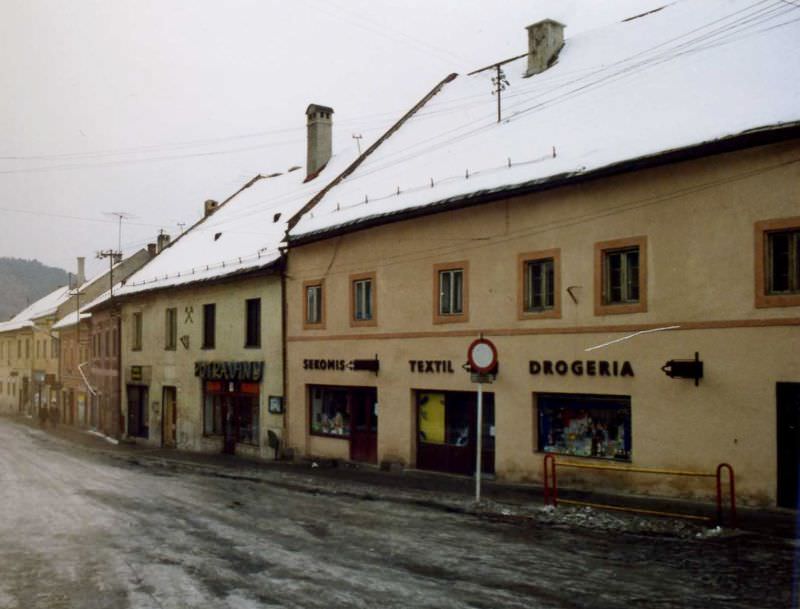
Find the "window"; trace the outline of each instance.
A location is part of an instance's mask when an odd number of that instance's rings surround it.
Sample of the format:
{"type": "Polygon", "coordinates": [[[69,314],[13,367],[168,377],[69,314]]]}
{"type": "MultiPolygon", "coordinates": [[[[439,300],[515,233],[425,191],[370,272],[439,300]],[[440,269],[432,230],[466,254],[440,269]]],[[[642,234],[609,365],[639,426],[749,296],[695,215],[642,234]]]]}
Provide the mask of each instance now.
{"type": "Polygon", "coordinates": [[[111,353],[115,358],[118,354],[118,333],[115,327],[112,331],[112,349],[111,353]]]}
{"type": "Polygon", "coordinates": [[[329,435],[341,437],[350,437],[351,412],[351,394],[347,388],[326,387],[310,386],[311,433],[321,435],[329,435]]]}
{"type": "Polygon", "coordinates": [[[58,357],[58,346],[57,339],[55,338],[51,338],[51,358],[55,359],[56,358],[58,357]]]}
{"type": "Polygon", "coordinates": [[[177,345],[177,308],[167,308],[165,312],[165,350],[175,350],[177,345]]]}
{"type": "Polygon", "coordinates": [[[260,347],[261,343],[261,324],[260,320],[261,306],[261,298],[255,298],[246,300],[246,340],[245,347],[260,347]]]}
{"type": "Polygon", "coordinates": [[[236,442],[259,445],[259,420],[260,416],[259,397],[259,385],[255,383],[236,383],[234,394],[225,391],[223,383],[215,381],[207,381],[204,386],[204,401],[203,424],[204,434],[208,436],[220,435],[229,437],[236,442]]]}
{"type": "Polygon", "coordinates": [[[22,357],[22,344],[21,339],[18,339],[17,344],[17,359],[21,359],[22,357]]]}
{"type": "Polygon", "coordinates": [[[106,330],[105,333],[105,357],[109,357],[110,355],[111,340],[110,336],[110,331],[106,330]]]}
{"type": "Polygon", "coordinates": [[[755,226],[755,264],[756,292],[755,305],[760,308],[767,307],[800,306],[800,217],[759,222],[755,226]]]}
{"type": "Polygon", "coordinates": [[[350,276],[351,293],[350,296],[351,326],[373,326],[377,324],[375,289],[375,273],[364,273],[350,276]]]}
{"type": "Polygon", "coordinates": [[[142,312],[136,312],[132,314],[132,350],[142,350],[142,312]]]}
{"type": "Polygon", "coordinates": [[[629,396],[621,396],[549,394],[535,394],[535,400],[538,417],[538,451],[549,453],[631,461],[631,412],[629,396]]]}
{"type": "Polygon", "coordinates": [[[434,265],[434,323],[443,323],[462,322],[468,320],[468,265],[466,261],[434,265]]]}
{"type": "Polygon", "coordinates": [[[213,303],[203,305],[203,332],[202,349],[215,349],[215,336],[216,314],[216,305],[213,303]]]}
{"type": "Polygon", "coordinates": [[[518,319],[553,318],[561,316],[560,288],[560,249],[554,249],[536,252],[531,252],[519,255],[519,270],[520,274],[518,300],[519,304],[518,319]]]}
{"type": "Polygon", "coordinates": [[[597,243],[595,245],[595,314],[600,315],[645,312],[647,308],[646,240],[645,236],[597,243]]]}
{"type": "Polygon", "coordinates": [[[30,339],[26,339],[25,342],[25,358],[26,360],[30,359],[31,352],[30,345],[30,339]]]}
{"type": "Polygon", "coordinates": [[[324,328],[325,324],[324,287],[324,280],[318,280],[316,281],[308,281],[303,283],[304,307],[304,328],[324,328]]]}

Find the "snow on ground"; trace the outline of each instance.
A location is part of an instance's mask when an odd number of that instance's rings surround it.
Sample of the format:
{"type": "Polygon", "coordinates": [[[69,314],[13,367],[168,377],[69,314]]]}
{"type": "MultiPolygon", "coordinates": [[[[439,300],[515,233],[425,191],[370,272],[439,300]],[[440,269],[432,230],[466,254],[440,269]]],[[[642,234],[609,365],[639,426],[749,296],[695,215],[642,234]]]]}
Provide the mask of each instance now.
{"type": "MultiPolygon", "coordinates": [[[[800,49],[800,5],[780,0],[680,0],[639,18],[590,29],[571,37],[566,15],[565,44],[555,65],[541,74],[524,79],[525,57],[502,66],[510,86],[502,93],[503,121],[496,123],[496,97],[491,94],[493,70],[457,77],[371,155],[352,175],[335,187],[292,229],[293,238],[482,191],[504,188],[566,174],[590,172],[620,162],[735,135],[745,131],[800,121],[800,49]]],[[[491,56],[485,64],[505,59],[491,56]]],[[[521,34],[520,47],[528,43],[521,34]]]]}

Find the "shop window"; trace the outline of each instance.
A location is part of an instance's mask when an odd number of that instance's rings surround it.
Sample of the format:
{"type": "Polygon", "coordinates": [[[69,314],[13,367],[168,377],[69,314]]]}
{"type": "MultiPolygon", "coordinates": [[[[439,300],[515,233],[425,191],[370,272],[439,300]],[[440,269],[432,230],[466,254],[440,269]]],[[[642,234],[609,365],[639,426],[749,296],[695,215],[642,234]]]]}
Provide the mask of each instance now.
{"type": "Polygon", "coordinates": [[[449,407],[444,392],[419,392],[418,397],[418,425],[419,441],[428,444],[433,444],[459,446],[467,446],[470,441],[470,427],[474,422],[472,413],[468,408],[459,403],[450,402],[449,407]]]}
{"type": "Polygon", "coordinates": [[[630,398],[626,396],[619,396],[551,394],[535,394],[535,401],[538,412],[538,451],[566,455],[631,461],[631,415],[630,398]]]}
{"type": "Polygon", "coordinates": [[[260,408],[259,403],[260,389],[257,383],[235,383],[233,391],[229,391],[227,383],[215,381],[207,381],[204,386],[203,432],[208,436],[220,436],[232,437],[235,442],[259,445],[259,434],[260,408]]]}
{"type": "Polygon", "coordinates": [[[215,344],[216,312],[216,307],[215,303],[203,304],[203,330],[202,349],[215,349],[215,344]]]}
{"type": "Polygon", "coordinates": [[[375,273],[365,273],[350,276],[351,294],[350,311],[351,309],[351,326],[364,326],[375,325],[377,320],[376,315],[375,273]]]}
{"type": "Polygon", "coordinates": [[[453,263],[434,265],[434,323],[468,322],[468,262],[462,261],[453,263]]]}
{"type": "Polygon", "coordinates": [[[554,249],[522,254],[518,257],[520,274],[518,299],[519,303],[519,319],[553,318],[561,316],[560,287],[560,249],[554,249]]]}
{"type": "Polygon", "coordinates": [[[304,305],[304,328],[324,328],[325,324],[324,287],[324,280],[318,280],[316,281],[308,281],[303,283],[304,305]]]}
{"type": "Polygon", "coordinates": [[[595,315],[601,315],[643,312],[647,310],[646,240],[644,236],[604,242],[595,244],[595,315]]]}
{"type": "Polygon", "coordinates": [[[132,315],[132,350],[138,351],[142,349],[142,325],[143,325],[141,312],[134,312],[132,315]]]}
{"type": "Polygon", "coordinates": [[[342,437],[349,437],[351,417],[349,390],[345,388],[325,387],[310,387],[311,433],[315,434],[342,437]]]}
{"type": "Polygon", "coordinates": [[[755,247],[756,307],[800,306],[800,218],[790,218],[788,219],[759,222],[755,225],[755,247]]]}
{"type": "Polygon", "coordinates": [[[252,348],[261,346],[261,298],[246,299],[246,336],[245,347],[252,348]]]}
{"type": "Polygon", "coordinates": [[[177,308],[167,308],[165,312],[165,350],[175,350],[177,346],[177,308]]]}

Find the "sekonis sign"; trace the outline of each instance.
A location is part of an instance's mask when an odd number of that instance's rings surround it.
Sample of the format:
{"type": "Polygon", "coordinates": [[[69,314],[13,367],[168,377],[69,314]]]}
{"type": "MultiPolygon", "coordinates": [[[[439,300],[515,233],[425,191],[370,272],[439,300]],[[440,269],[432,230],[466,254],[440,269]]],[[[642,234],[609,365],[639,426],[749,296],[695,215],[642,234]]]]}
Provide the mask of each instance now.
{"type": "Polygon", "coordinates": [[[195,375],[205,380],[243,381],[250,382],[259,382],[263,378],[264,366],[264,362],[254,361],[250,362],[244,361],[227,361],[213,362],[195,362],[195,375]]]}

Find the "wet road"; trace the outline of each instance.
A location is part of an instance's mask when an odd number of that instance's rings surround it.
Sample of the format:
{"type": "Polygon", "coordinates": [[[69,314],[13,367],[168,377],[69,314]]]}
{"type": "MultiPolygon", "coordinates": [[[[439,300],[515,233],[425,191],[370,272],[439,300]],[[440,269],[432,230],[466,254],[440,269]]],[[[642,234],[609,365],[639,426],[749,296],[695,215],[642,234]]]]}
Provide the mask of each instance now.
{"type": "Polygon", "coordinates": [[[43,433],[0,418],[0,608],[253,608],[258,607],[566,608],[698,607],[769,608],[791,606],[792,543],[748,535],[719,539],[686,540],[485,522],[472,516],[395,503],[305,493],[262,483],[217,477],[207,472],[140,466],[57,441],[43,433]]]}

